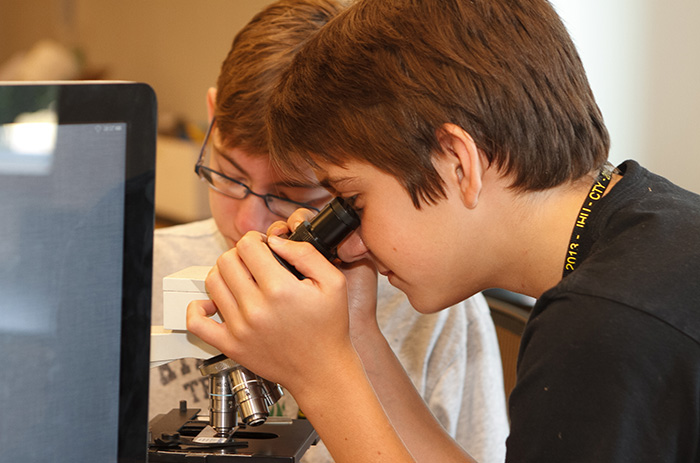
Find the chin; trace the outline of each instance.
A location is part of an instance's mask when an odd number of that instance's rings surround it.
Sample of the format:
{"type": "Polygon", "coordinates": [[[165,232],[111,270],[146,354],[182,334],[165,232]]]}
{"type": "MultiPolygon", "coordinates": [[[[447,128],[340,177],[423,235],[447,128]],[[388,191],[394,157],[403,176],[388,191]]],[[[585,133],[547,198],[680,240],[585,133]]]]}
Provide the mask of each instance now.
{"type": "Polygon", "coordinates": [[[419,295],[406,292],[406,294],[413,308],[418,312],[424,314],[430,314],[438,312],[449,306],[439,304],[433,299],[429,297],[420,297],[419,295]]]}
{"type": "MultiPolygon", "coordinates": [[[[414,286],[410,286],[402,283],[393,273],[389,272],[387,276],[390,284],[404,293],[407,297],[412,307],[418,312],[424,314],[430,314],[438,312],[450,306],[450,304],[445,304],[443,300],[439,300],[434,297],[437,293],[433,290],[422,291],[414,286]]],[[[425,284],[420,287],[425,289],[425,284]]]]}
{"type": "Polygon", "coordinates": [[[426,288],[425,292],[415,291],[404,291],[414,309],[418,312],[424,314],[431,314],[439,312],[452,306],[470,297],[469,295],[459,295],[453,294],[446,297],[446,295],[437,290],[426,288]]]}

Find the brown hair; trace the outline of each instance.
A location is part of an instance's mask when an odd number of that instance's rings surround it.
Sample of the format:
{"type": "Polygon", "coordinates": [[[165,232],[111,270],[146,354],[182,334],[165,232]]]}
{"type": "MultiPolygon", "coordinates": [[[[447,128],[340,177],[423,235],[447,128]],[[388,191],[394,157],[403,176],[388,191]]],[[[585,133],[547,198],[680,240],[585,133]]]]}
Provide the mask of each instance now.
{"type": "Polygon", "coordinates": [[[453,123],[467,130],[489,162],[514,179],[511,187],[522,190],[543,190],[580,177],[606,162],[610,140],[574,45],[552,6],[545,0],[361,0],[336,17],[307,43],[294,59],[271,103],[268,119],[273,160],[282,167],[292,171],[301,160],[314,166],[316,159],[340,165],[351,159],[367,162],[395,176],[408,190],[416,207],[444,196],[443,184],[432,163],[432,156],[440,150],[436,132],[444,123],[453,123]]]}
{"type": "Polygon", "coordinates": [[[268,6],[256,15],[235,37],[228,55],[222,64],[217,83],[216,111],[217,125],[226,147],[239,147],[253,154],[265,155],[269,152],[265,116],[269,97],[280,78],[301,46],[308,38],[342,10],[344,5],[343,0],[280,0],[268,6]]]}

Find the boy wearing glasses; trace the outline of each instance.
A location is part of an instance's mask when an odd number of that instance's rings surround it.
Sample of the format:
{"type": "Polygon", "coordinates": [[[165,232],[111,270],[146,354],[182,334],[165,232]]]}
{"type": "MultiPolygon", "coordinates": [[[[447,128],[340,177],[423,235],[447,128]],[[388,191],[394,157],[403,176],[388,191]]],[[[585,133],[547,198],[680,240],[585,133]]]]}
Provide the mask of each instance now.
{"type": "MultiPolygon", "coordinates": [[[[270,164],[265,116],[267,100],[278,80],[303,42],[342,9],[342,4],[333,0],[284,0],[272,4],[256,16],[236,37],[221,70],[216,89],[209,89],[207,102],[211,123],[195,171],[210,186],[209,197],[212,219],[155,231],[153,304],[155,325],[162,320],[162,277],[192,265],[214,265],[220,255],[237,244],[238,240],[248,231],[265,231],[275,220],[285,220],[300,206],[316,212],[333,197],[308,172],[291,180],[276,173],[270,164]]],[[[485,461],[503,461],[507,428],[499,352],[494,330],[485,302],[480,295],[457,304],[450,310],[434,316],[422,316],[413,311],[404,294],[393,288],[384,277],[361,300],[376,307],[378,322],[422,396],[450,435],[485,461]]],[[[151,377],[151,414],[169,411],[182,399],[203,405],[208,390],[194,360],[186,359],[153,370],[151,377]]],[[[295,418],[298,408],[287,393],[275,411],[295,418]]],[[[323,446],[316,446],[306,454],[305,461],[332,461],[323,446]]],[[[376,275],[364,279],[376,284],[376,275]]],[[[320,342],[315,348],[324,349],[320,342]]]]}
{"type": "MultiPolygon", "coordinates": [[[[273,159],[285,170],[311,166],[322,184],[339,196],[354,199],[362,225],[341,245],[337,254],[346,262],[369,260],[424,313],[433,313],[484,288],[502,287],[538,298],[522,337],[516,387],[510,397],[511,432],[507,442],[507,462],[698,462],[700,449],[700,198],[628,160],[617,169],[606,164],[610,140],[574,45],[552,6],[545,0],[358,0],[310,39],[298,53],[270,104],[269,124],[273,159]]],[[[192,302],[188,311],[188,329],[232,358],[290,389],[337,462],[474,461],[430,417],[378,330],[363,330],[361,344],[353,338],[353,324],[362,323],[338,291],[355,292],[354,284],[309,245],[273,236],[300,221],[303,211],[268,230],[268,236],[250,232],[219,260],[206,282],[213,300],[192,302]],[[271,256],[270,248],[308,277],[298,281],[271,256]],[[207,317],[218,310],[227,322],[220,324],[207,317]],[[325,346],[315,351],[310,341],[325,346]]]]}

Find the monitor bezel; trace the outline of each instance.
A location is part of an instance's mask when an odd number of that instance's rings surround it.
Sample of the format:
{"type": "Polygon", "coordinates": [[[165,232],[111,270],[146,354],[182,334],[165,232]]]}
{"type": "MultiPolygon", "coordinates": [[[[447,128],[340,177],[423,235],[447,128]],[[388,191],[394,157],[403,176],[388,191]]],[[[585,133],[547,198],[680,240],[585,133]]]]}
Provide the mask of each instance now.
{"type": "Polygon", "coordinates": [[[59,82],[2,82],[2,87],[13,86],[15,91],[24,92],[29,97],[38,91],[49,88],[56,96],[56,109],[59,125],[74,124],[125,123],[127,127],[125,162],[123,266],[122,275],[122,311],[120,359],[118,446],[116,458],[119,463],[141,463],[147,461],[148,434],[148,390],[151,311],[151,293],[155,182],[155,161],[157,122],[157,105],[155,93],[149,85],[143,83],[114,81],[63,81],[59,82]]]}

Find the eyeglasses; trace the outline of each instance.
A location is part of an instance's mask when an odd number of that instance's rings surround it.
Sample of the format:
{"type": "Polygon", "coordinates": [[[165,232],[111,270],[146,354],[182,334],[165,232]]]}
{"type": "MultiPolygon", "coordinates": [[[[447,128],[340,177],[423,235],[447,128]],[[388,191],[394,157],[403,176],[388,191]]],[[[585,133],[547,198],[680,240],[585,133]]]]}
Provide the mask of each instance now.
{"type": "Polygon", "coordinates": [[[299,202],[284,198],[271,194],[260,194],[255,192],[247,185],[222,173],[203,165],[206,153],[211,149],[211,145],[209,141],[215,122],[215,117],[212,120],[207,131],[195,168],[195,173],[214,190],[224,195],[234,199],[244,199],[251,194],[263,200],[268,210],[280,217],[287,219],[297,208],[305,208],[318,212],[321,210],[307,203],[299,202]]]}

